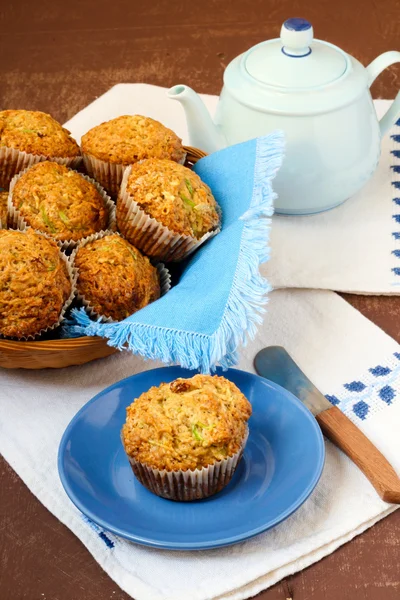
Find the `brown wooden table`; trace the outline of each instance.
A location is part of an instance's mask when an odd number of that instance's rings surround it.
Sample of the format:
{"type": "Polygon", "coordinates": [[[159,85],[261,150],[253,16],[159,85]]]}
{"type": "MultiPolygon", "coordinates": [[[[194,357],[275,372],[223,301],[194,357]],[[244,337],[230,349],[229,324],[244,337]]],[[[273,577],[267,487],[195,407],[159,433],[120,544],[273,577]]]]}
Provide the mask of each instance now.
{"type": "MultiPolygon", "coordinates": [[[[71,0],[64,2],[53,0],[3,2],[0,11],[0,108],[21,108],[47,111],[63,123],[114,84],[122,82],[144,82],[166,86],[184,82],[203,93],[219,93],[224,68],[232,58],[256,43],[279,35],[281,23],[290,16],[303,16],[313,23],[316,37],[335,43],[366,64],[383,51],[399,49],[400,3],[396,0],[298,0],[294,2],[287,0],[202,0],[187,2],[180,0],[71,0]]],[[[0,547],[0,600],[129,600],[104,573],[78,539],[40,504],[5,462],[1,460],[0,547]]],[[[396,512],[320,562],[274,586],[260,595],[263,600],[283,600],[291,596],[296,600],[399,600],[400,512],[396,512]]],[[[346,295],[347,300],[400,342],[400,298],[380,297],[358,297],[346,295]]],[[[373,86],[374,97],[393,98],[400,85],[400,68],[395,66],[385,72],[373,86]]]]}

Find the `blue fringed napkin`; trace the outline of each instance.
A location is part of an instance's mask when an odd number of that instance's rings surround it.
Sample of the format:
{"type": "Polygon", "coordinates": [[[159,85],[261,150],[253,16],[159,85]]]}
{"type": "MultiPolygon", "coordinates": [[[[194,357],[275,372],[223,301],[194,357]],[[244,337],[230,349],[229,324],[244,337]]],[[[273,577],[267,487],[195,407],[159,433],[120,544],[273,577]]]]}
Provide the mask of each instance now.
{"type": "Polygon", "coordinates": [[[110,345],[121,349],[125,347],[137,354],[166,363],[176,363],[188,368],[207,372],[218,364],[228,367],[237,362],[236,351],[239,345],[245,343],[247,335],[254,337],[257,324],[262,322],[261,316],[270,284],[259,274],[259,264],[269,259],[268,239],[274,198],[271,182],[282,162],[283,136],[279,131],[269,135],[224,149],[202,159],[195,165],[194,170],[210,187],[222,210],[222,231],[198,250],[186,263],[178,284],[162,298],[121,322],[109,324],[91,321],[83,309],[72,311],[73,324],[66,327],[66,335],[95,335],[107,338],[110,345]]]}

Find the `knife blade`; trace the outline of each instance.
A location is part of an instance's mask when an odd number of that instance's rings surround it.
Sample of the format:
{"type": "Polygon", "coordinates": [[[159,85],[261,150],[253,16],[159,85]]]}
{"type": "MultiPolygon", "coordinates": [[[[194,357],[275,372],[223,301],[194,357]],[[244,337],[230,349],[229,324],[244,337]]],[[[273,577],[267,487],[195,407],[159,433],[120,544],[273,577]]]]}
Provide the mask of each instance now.
{"type": "Polygon", "coordinates": [[[385,502],[400,504],[400,479],[388,461],[383,455],[352,421],[336,406],[332,405],[303,372],[283,347],[277,346],[271,346],[263,349],[255,356],[254,365],[257,373],[263,377],[272,381],[289,391],[305,404],[316,418],[325,436],[342,450],[361,470],[365,474],[380,496],[385,502]]]}

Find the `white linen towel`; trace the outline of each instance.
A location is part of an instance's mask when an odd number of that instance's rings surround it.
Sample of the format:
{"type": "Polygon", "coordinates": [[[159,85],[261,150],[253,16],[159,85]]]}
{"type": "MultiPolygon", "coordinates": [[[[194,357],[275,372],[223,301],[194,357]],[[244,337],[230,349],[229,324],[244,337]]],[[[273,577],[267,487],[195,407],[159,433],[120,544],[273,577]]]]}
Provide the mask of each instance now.
{"type": "MultiPolygon", "coordinates": [[[[271,243],[272,253],[270,262],[263,269],[274,289],[285,287],[320,289],[373,294],[400,294],[400,126],[395,126],[391,132],[383,138],[381,159],[377,170],[367,185],[356,195],[335,209],[318,215],[301,217],[273,216],[271,243]]],[[[143,84],[118,84],[75,116],[65,125],[77,139],[90,128],[102,122],[123,114],[143,114],[159,120],[179,134],[187,145],[189,139],[183,110],[178,102],[168,99],[164,88],[143,84]]],[[[201,95],[211,114],[215,112],[217,96],[201,95]]],[[[378,114],[382,115],[390,105],[391,101],[377,100],[375,104],[378,114]]]]}
{"type": "MultiPolygon", "coordinates": [[[[381,501],[369,482],[347,457],[328,442],[325,470],[315,491],[299,510],[279,526],[246,542],[226,548],[193,553],[156,550],[132,544],[87,522],[66,496],[57,474],[57,448],[64,429],[81,406],[103,388],[126,376],[156,366],[124,353],[85,366],[53,371],[1,371],[0,376],[0,451],[40,501],[78,536],[103,568],[117,584],[136,600],[233,600],[247,598],[272,585],[284,577],[310,565],[366,529],[397,508],[381,501]]],[[[272,292],[266,319],[256,340],[245,349],[239,367],[251,371],[253,358],[258,350],[269,344],[283,344],[322,392],[328,394],[372,440],[396,468],[400,470],[400,440],[398,433],[400,418],[400,346],[334,293],[326,291],[281,290],[272,292]]]]}
{"type": "MultiPolygon", "coordinates": [[[[357,194],[335,209],[312,216],[302,217],[274,216],[271,235],[272,259],[264,269],[273,287],[292,287],[333,290],[357,293],[380,294],[400,294],[400,126],[396,125],[382,140],[381,157],[377,170],[369,182],[357,194]]],[[[384,114],[392,101],[376,100],[375,105],[378,115],[384,114]]]]}

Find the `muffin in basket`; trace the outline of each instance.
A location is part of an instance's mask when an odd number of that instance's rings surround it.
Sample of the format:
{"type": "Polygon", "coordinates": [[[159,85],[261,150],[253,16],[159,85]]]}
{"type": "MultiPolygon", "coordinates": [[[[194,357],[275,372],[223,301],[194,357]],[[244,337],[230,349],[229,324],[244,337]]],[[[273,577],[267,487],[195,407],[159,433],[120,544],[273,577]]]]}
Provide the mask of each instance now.
{"type": "Polygon", "coordinates": [[[83,136],[81,142],[84,161],[88,173],[98,181],[113,197],[117,196],[125,167],[136,162],[150,157],[170,159],[177,162],[184,162],[186,154],[179,137],[172,131],[157,121],[150,118],[138,115],[131,116],[125,115],[111,120],[94,127],[83,136]]]}
{"type": "Polygon", "coordinates": [[[251,415],[251,405],[235,384],[223,377],[198,374],[190,379],[178,379],[171,383],[164,383],[142,394],[127,408],[127,417],[121,433],[122,442],[134,473],[140,482],[155,494],[172,500],[187,501],[205,498],[218,492],[229,483],[242,455],[248,434],[247,422],[251,415]]]}
{"type": "Polygon", "coordinates": [[[181,260],[217,231],[220,223],[220,210],[210,189],[195,172],[184,166],[165,159],[148,159],[126,168],[117,203],[117,225],[122,234],[130,241],[148,255],[163,260],[181,260]]]}
{"type": "Polygon", "coordinates": [[[0,111],[0,187],[7,188],[11,180],[15,174],[36,163],[50,158],[59,163],[75,167],[81,162],[80,148],[76,142],[71,136],[69,131],[64,128],[48,114],[37,111],[15,110],[0,111]]]}
{"type": "Polygon", "coordinates": [[[95,233],[105,230],[113,226],[115,218],[115,207],[112,201],[97,183],[71,169],[53,162],[47,161],[37,164],[15,177],[11,183],[9,204],[10,218],[14,227],[22,228],[29,226],[38,231],[45,233],[57,241],[66,244],[76,242],[95,233]]]}
{"type": "Polygon", "coordinates": [[[7,219],[8,211],[8,192],[6,191],[0,191],[0,229],[7,229],[8,217],[7,219]]]}
{"type": "Polygon", "coordinates": [[[73,272],[69,262],[56,243],[30,229],[25,231],[0,230],[0,335],[20,339],[32,338],[59,324],[65,311],[72,299],[74,283],[73,272]]]}
{"type": "Polygon", "coordinates": [[[74,265],[78,271],[77,290],[79,298],[92,316],[101,316],[111,321],[121,321],[160,297],[160,279],[158,269],[151,265],[150,261],[128,242],[116,234],[105,233],[99,236],[93,236],[79,245],[74,256],[74,265]]]}

